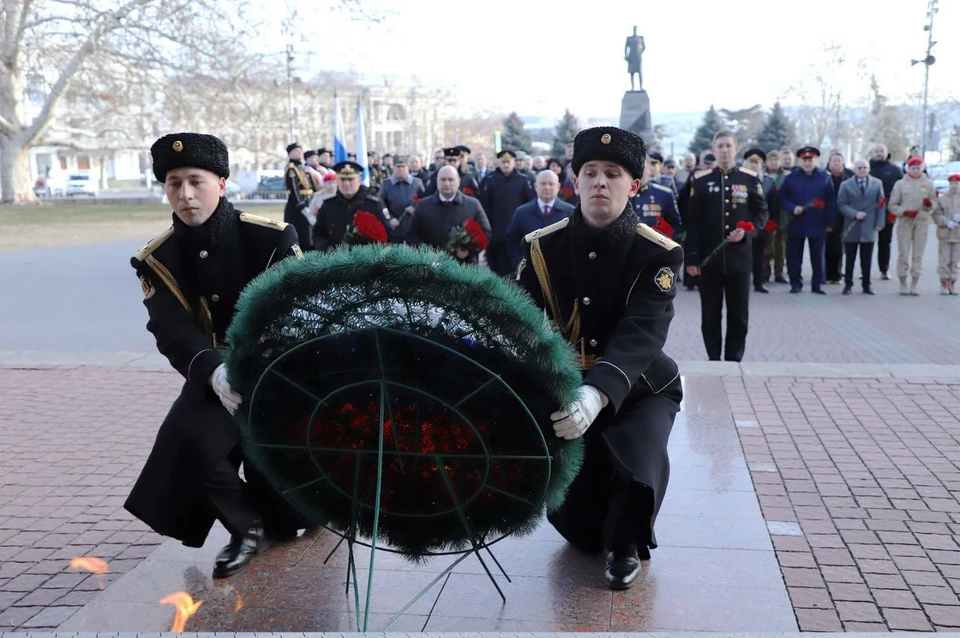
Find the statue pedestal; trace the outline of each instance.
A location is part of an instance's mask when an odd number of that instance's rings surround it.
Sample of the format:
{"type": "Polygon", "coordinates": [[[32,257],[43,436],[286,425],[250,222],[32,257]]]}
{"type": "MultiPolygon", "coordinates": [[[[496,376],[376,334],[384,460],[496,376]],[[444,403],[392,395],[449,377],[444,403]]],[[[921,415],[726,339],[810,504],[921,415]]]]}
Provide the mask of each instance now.
{"type": "Polygon", "coordinates": [[[628,130],[640,136],[648,146],[653,143],[654,139],[650,109],[650,100],[645,90],[625,92],[621,103],[620,128],[628,130]]]}

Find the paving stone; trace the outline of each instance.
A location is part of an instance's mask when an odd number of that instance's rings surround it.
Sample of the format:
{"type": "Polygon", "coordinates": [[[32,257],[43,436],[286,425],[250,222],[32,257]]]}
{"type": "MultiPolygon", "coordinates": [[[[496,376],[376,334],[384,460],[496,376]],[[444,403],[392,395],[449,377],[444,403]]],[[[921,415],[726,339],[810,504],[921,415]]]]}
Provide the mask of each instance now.
{"type": "Polygon", "coordinates": [[[843,628],[836,610],[814,609],[798,609],[796,611],[798,624],[801,631],[820,632],[841,631],[843,628]]]}
{"type": "Polygon", "coordinates": [[[883,608],[881,612],[890,629],[896,631],[932,631],[932,627],[925,613],[919,610],[899,609],[889,609],[883,608]]]}

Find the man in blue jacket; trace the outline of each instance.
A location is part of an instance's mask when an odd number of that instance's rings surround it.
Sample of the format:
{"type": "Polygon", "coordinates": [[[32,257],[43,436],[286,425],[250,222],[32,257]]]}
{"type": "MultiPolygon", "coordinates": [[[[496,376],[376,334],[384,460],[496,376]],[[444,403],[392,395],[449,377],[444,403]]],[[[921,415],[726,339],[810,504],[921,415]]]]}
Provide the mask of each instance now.
{"type": "Polygon", "coordinates": [[[526,235],[567,218],[573,214],[574,206],[558,198],[560,186],[559,178],[555,172],[547,168],[538,173],[533,187],[538,197],[516,208],[507,231],[508,246],[511,266],[515,271],[523,258],[522,245],[526,235]]]}
{"type": "Polygon", "coordinates": [[[819,294],[827,294],[822,288],[824,264],[824,244],[826,234],[836,216],[836,203],[832,182],[824,171],[817,167],[817,160],[821,152],[813,146],[807,146],[796,151],[801,168],[789,174],[784,180],[779,191],[781,214],[780,229],[787,228],[787,252],[788,272],[792,293],[800,293],[803,283],[801,272],[805,242],[809,243],[813,274],[811,282],[812,292],[819,294]]]}

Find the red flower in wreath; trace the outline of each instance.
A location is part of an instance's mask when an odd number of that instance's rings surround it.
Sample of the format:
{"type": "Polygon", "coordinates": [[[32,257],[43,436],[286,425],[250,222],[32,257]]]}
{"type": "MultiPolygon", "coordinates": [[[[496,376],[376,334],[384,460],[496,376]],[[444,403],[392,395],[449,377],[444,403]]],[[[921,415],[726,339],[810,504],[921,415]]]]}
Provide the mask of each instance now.
{"type": "Polygon", "coordinates": [[[376,216],[369,212],[360,210],[356,212],[353,219],[353,224],[358,234],[363,238],[373,242],[386,243],[388,238],[385,228],[376,216]]]}
{"type": "Polygon", "coordinates": [[[475,192],[473,188],[469,187],[465,187],[462,189],[462,193],[469,196],[473,196],[475,192]]]}
{"type": "Polygon", "coordinates": [[[477,222],[472,219],[467,219],[464,225],[464,228],[469,235],[472,242],[478,251],[484,251],[488,246],[488,241],[486,235],[477,222]]]}
{"type": "Polygon", "coordinates": [[[777,222],[773,220],[770,220],[765,224],[764,229],[767,233],[771,233],[777,230],[778,226],[777,222]]]}
{"type": "Polygon", "coordinates": [[[735,228],[744,230],[744,232],[753,232],[755,228],[754,224],[750,221],[738,221],[735,228]]]}

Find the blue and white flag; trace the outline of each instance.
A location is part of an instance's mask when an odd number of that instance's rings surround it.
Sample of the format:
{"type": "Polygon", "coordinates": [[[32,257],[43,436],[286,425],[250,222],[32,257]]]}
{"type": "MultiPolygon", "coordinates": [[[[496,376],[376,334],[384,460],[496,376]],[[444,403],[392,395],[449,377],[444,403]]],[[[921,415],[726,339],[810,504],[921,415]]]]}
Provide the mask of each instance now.
{"type": "Polygon", "coordinates": [[[341,110],[338,98],[335,93],[334,100],[334,162],[337,163],[347,160],[347,150],[345,144],[345,137],[343,121],[341,110]]]}
{"type": "Polygon", "coordinates": [[[357,107],[356,151],[356,161],[363,167],[363,171],[361,183],[365,186],[369,187],[370,183],[369,177],[370,173],[368,163],[366,139],[362,108],[358,98],[357,107]]]}

